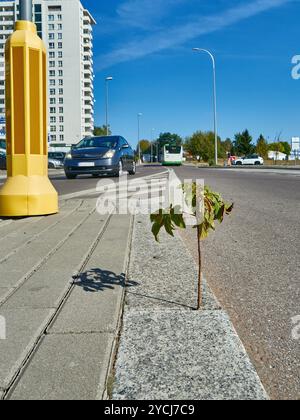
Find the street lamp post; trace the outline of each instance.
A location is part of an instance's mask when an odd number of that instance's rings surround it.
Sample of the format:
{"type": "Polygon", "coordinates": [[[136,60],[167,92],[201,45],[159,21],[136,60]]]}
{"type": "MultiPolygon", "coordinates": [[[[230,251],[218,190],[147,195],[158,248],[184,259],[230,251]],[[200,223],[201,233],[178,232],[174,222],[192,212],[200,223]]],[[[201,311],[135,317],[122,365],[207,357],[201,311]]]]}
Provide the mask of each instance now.
{"type": "Polygon", "coordinates": [[[210,57],[212,61],[213,67],[213,102],[214,120],[214,124],[215,144],[215,164],[218,165],[218,143],[217,122],[217,103],[216,82],[216,68],[215,59],[212,53],[209,51],[205,49],[199,48],[193,48],[193,51],[198,52],[203,52],[207,53],[210,57]]]}
{"type": "Polygon", "coordinates": [[[151,131],[151,163],[155,162],[154,161],[153,156],[153,138],[154,130],[156,129],[152,128],[151,131]]]}
{"type": "Polygon", "coordinates": [[[20,20],[25,21],[32,21],[32,0],[21,0],[20,3],[20,20]]]}
{"type": "Polygon", "coordinates": [[[105,79],[106,89],[106,132],[107,136],[109,135],[109,131],[108,114],[109,96],[109,87],[108,89],[109,82],[113,80],[113,77],[110,76],[105,79]]]}
{"type": "Polygon", "coordinates": [[[143,114],[142,113],[138,113],[137,115],[138,123],[138,151],[139,163],[141,163],[141,155],[140,138],[140,118],[141,118],[143,114]]]}

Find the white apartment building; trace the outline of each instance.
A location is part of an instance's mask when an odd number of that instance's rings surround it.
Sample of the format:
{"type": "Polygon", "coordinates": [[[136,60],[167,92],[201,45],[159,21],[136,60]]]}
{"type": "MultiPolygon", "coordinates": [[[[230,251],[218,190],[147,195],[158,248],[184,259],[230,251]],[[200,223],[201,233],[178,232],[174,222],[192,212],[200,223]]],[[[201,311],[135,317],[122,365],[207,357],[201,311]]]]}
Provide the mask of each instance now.
{"type": "MultiPolygon", "coordinates": [[[[92,135],[94,127],[94,90],[93,53],[93,42],[92,27],[96,23],[89,11],[85,9],[79,0],[33,0],[33,21],[37,24],[38,33],[45,43],[48,51],[49,124],[49,142],[63,143],[68,145],[76,143],[86,136],[92,135]]],[[[19,12],[19,0],[0,1],[0,122],[5,115],[5,99],[4,48],[6,40],[14,28],[14,23],[18,18],[19,12]]]]}

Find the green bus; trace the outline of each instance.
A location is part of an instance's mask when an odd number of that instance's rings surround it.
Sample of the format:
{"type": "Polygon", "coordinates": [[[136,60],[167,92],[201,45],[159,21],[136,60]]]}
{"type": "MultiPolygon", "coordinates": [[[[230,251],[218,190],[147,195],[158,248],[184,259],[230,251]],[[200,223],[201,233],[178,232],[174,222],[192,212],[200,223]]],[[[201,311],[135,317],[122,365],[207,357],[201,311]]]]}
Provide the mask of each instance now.
{"type": "Polygon", "coordinates": [[[168,144],[163,147],[162,165],[167,166],[181,166],[183,161],[183,148],[182,146],[174,145],[170,145],[168,144]]]}

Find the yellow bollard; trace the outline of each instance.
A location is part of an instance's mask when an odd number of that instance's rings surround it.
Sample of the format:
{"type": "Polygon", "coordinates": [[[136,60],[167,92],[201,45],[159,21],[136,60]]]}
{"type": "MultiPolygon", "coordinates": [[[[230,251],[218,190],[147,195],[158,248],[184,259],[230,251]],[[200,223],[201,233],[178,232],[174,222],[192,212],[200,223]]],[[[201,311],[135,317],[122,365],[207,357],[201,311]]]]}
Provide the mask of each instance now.
{"type": "Polygon", "coordinates": [[[58,213],[58,195],[48,177],[47,112],[48,108],[47,95],[47,62],[46,49],[44,44],[37,34],[36,25],[29,21],[16,21],[15,31],[7,41],[5,50],[6,60],[6,108],[7,180],[0,192],[0,216],[13,217],[43,215],[58,213]]]}

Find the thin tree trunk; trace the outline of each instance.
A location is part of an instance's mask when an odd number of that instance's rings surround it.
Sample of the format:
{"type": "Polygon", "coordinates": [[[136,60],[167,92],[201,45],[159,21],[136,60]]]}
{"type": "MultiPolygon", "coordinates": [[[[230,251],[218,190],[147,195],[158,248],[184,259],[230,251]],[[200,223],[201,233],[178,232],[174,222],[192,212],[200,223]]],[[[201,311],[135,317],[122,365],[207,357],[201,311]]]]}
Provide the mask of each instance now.
{"type": "Polygon", "coordinates": [[[200,228],[201,227],[197,226],[197,232],[198,252],[198,266],[199,270],[198,273],[198,297],[197,310],[201,310],[200,309],[202,306],[202,264],[201,245],[201,240],[200,235],[201,233],[200,228]]]}

